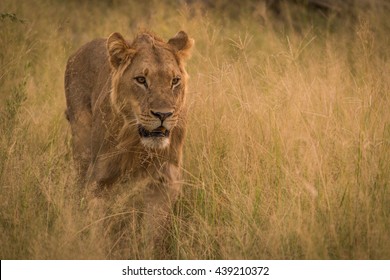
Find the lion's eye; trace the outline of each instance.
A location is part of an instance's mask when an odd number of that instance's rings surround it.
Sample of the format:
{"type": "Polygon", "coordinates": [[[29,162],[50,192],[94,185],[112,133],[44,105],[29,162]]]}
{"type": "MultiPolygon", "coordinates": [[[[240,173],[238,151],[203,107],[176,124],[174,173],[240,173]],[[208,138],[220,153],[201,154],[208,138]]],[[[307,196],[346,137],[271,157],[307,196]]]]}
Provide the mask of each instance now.
{"type": "Polygon", "coordinates": [[[138,76],[133,79],[135,79],[137,83],[144,85],[146,88],[147,86],[147,82],[145,77],[141,76],[138,76]]]}
{"type": "Polygon", "coordinates": [[[176,77],[172,79],[172,86],[175,86],[179,84],[181,79],[180,77],[176,77]]]}

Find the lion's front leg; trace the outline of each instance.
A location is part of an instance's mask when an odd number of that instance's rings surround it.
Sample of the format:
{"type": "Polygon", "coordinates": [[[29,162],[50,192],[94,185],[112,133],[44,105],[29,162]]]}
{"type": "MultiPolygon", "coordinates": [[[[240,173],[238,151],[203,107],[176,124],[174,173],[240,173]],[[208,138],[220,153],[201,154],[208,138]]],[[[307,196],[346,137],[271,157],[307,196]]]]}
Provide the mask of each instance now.
{"type": "Polygon", "coordinates": [[[179,168],[172,165],[167,165],[152,181],[147,184],[144,196],[145,205],[144,220],[145,239],[147,247],[147,252],[152,254],[162,246],[168,230],[169,230],[169,216],[175,201],[176,201],[180,191],[181,186],[179,181],[180,179],[179,168]]]}

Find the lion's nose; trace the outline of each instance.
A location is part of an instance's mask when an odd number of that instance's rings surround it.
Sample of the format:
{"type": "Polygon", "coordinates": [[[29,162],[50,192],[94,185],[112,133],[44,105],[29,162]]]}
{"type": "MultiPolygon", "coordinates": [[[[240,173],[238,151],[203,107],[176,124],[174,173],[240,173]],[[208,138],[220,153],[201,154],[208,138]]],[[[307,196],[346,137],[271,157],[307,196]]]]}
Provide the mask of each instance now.
{"type": "Polygon", "coordinates": [[[173,115],[173,112],[157,112],[151,111],[151,114],[156,117],[160,119],[162,122],[168,118],[169,117],[173,115]]]}

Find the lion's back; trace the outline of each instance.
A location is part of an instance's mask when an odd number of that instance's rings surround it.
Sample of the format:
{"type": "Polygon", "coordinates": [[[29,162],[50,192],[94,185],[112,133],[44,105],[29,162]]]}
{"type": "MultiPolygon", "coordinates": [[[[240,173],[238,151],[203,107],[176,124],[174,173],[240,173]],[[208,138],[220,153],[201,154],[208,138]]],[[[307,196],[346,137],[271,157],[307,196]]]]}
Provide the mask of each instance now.
{"type": "Polygon", "coordinates": [[[72,114],[72,111],[83,109],[87,106],[91,107],[92,95],[102,76],[102,71],[107,76],[105,69],[109,68],[107,56],[107,51],[105,45],[106,39],[96,39],[84,45],[69,58],[67,64],[65,74],[65,90],[68,110],[68,114],[72,114]]]}
{"type": "Polygon", "coordinates": [[[96,39],[84,45],[71,56],[68,60],[65,72],[65,78],[64,82],[67,107],[66,110],[66,116],[71,126],[73,138],[73,149],[76,166],[80,178],[85,178],[92,154],[91,146],[92,124],[95,117],[92,110],[98,96],[104,91],[103,85],[106,84],[109,78],[110,68],[108,61],[105,43],[106,39],[96,39]]]}

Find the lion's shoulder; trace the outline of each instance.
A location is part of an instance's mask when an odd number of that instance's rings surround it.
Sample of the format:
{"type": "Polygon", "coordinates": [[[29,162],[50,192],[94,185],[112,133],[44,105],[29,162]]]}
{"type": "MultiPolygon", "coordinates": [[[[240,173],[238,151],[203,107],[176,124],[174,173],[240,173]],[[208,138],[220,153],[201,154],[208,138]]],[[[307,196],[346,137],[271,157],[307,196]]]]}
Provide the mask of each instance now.
{"type": "Polygon", "coordinates": [[[85,44],[77,50],[74,54],[69,57],[67,64],[67,71],[72,70],[77,67],[88,71],[88,70],[93,71],[104,63],[107,63],[107,51],[105,45],[106,39],[100,38],[91,41],[85,44]]]}

